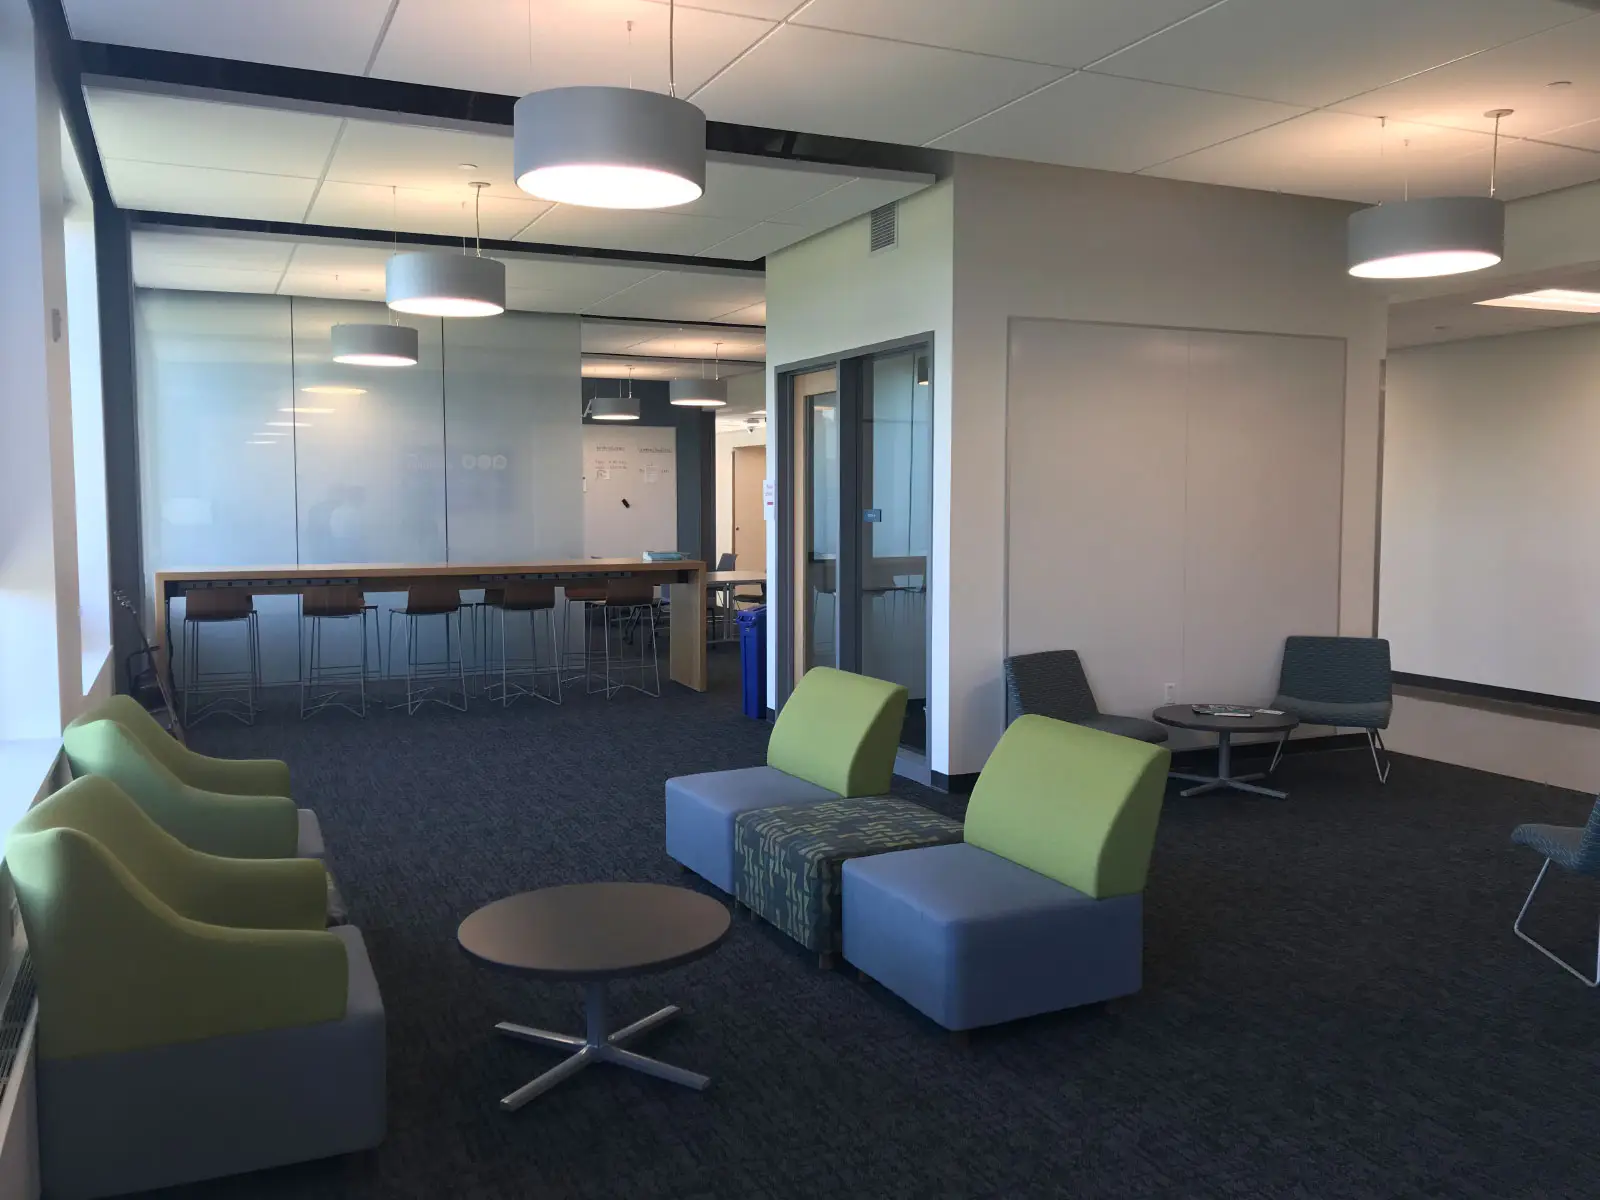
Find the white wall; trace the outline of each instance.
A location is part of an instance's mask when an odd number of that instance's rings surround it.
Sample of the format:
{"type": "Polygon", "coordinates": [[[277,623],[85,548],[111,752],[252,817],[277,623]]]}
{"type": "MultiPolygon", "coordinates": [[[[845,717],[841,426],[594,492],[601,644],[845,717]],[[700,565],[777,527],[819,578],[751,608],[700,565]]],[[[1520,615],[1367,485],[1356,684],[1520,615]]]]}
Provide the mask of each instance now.
{"type": "MultiPolygon", "coordinates": [[[[897,246],[871,255],[868,251],[868,217],[859,218],[775,254],[767,260],[767,333],[769,424],[775,417],[775,378],[779,368],[862,347],[932,333],[934,545],[930,575],[932,685],[929,697],[930,764],[942,771],[947,706],[943,662],[949,635],[940,580],[949,525],[951,342],[953,332],[954,184],[947,180],[900,202],[897,246]]],[[[776,577],[777,525],[768,527],[768,572],[776,577]]],[[[777,638],[769,639],[769,687],[775,704],[777,638]]],[[[768,478],[776,478],[773,443],[769,443],[768,478]]]]}
{"type": "MultiPolygon", "coordinates": [[[[716,505],[716,531],[714,551],[717,557],[733,551],[733,450],[742,446],[767,444],[767,428],[763,422],[755,429],[724,430],[719,428],[716,433],[715,487],[716,505]]],[[[730,379],[728,388],[729,408],[742,412],[755,408],[765,409],[765,373],[753,372],[730,379]]]]}
{"type": "Polygon", "coordinates": [[[1600,700],[1600,545],[1594,536],[1600,489],[1594,449],[1600,442],[1600,324],[1449,343],[1395,352],[1389,359],[1386,407],[1380,633],[1391,639],[1396,670],[1586,700],[1600,700]]]}
{"type": "MultiPolygon", "coordinates": [[[[1003,725],[1002,660],[1005,652],[1006,390],[1009,321],[1018,317],[1333,337],[1347,339],[1338,615],[1340,633],[1371,633],[1378,464],[1378,368],[1385,342],[1385,308],[1380,294],[1348,276],[1344,265],[1347,204],[1117,174],[958,155],[955,172],[954,343],[951,419],[936,431],[936,444],[947,456],[936,460],[936,534],[948,527],[948,554],[935,567],[935,642],[948,644],[949,742],[935,753],[933,768],[955,774],[980,770],[1003,725]],[[939,589],[948,594],[948,617],[941,625],[939,589]]],[[[1106,504],[1138,504],[1150,488],[1147,462],[1129,461],[1122,488],[1106,504]]],[[[1038,541],[1046,539],[1052,514],[1040,513],[1038,541]]]]}

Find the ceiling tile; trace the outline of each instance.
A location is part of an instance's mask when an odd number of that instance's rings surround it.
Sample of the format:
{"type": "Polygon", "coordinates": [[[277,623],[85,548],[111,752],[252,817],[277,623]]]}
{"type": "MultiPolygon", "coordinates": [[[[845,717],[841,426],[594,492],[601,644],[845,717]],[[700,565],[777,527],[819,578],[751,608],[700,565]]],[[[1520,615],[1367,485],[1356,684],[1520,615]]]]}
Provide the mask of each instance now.
{"type": "Polygon", "coordinates": [[[717,358],[724,360],[760,360],[765,358],[765,337],[759,333],[702,326],[691,326],[662,333],[663,326],[654,326],[657,335],[633,346],[633,351],[640,354],[706,360],[709,368],[717,358]]]}
{"type": "Polygon", "coordinates": [[[1231,0],[1096,65],[1101,72],[1309,106],[1327,105],[1466,55],[1581,18],[1581,10],[1556,0],[1342,0],[1231,0]]]}
{"type": "Polygon", "coordinates": [[[295,246],[291,241],[256,237],[202,234],[141,229],[134,232],[130,241],[136,272],[141,263],[180,266],[192,265],[237,270],[261,270],[281,273],[288,263],[295,246]]]}
{"type": "Polygon", "coordinates": [[[712,257],[749,261],[759,259],[811,236],[814,231],[802,226],[763,222],[709,247],[703,252],[712,257]]]}
{"type": "Polygon", "coordinates": [[[1341,110],[1486,131],[1493,123],[1482,114],[1497,107],[1515,110],[1501,125],[1509,135],[1538,137],[1600,116],[1600,18],[1596,16],[1455,61],[1340,103],[1341,110]],[[1547,85],[1558,79],[1570,85],[1553,88],[1547,85]]]}
{"type": "Polygon", "coordinates": [[[802,226],[810,233],[828,229],[919,190],[922,186],[897,186],[877,179],[861,178],[840,185],[809,201],[773,215],[773,219],[782,224],[802,226]]]}
{"type": "Polygon", "coordinates": [[[743,324],[766,325],[766,304],[764,300],[762,302],[729,312],[721,315],[718,320],[734,324],[743,324]]]}
{"type": "Polygon", "coordinates": [[[818,168],[807,169],[803,164],[770,166],[746,160],[722,161],[712,159],[707,165],[707,179],[704,195],[689,204],[674,208],[672,212],[700,216],[748,218],[750,222],[761,220],[818,196],[849,180],[851,175],[818,168]]]}
{"type": "Polygon", "coordinates": [[[339,131],[340,119],[321,115],[93,87],[84,89],[97,146],[103,157],[154,163],[166,163],[318,179],[339,131]]]}
{"type": "Polygon", "coordinates": [[[594,314],[692,321],[710,320],[764,298],[764,280],[761,276],[707,275],[676,271],[662,271],[634,287],[627,289],[586,310],[594,314]]]}
{"type": "Polygon", "coordinates": [[[518,300],[516,307],[536,308],[545,311],[580,311],[616,293],[639,283],[656,273],[654,269],[591,263],[520,259],[507,256],[502,260],[506,263],[508,294],[518,300]]]}
{"type": "Polygon", "coordinates": [[[1064,4],[1050,0],[893,0],[815,0],[794,19],[798,24],[1070,67],[1081,67],[1202,10],[1215,0],[1119,0],[1115,3],[1064,4]]]}
{"type": "Polygon", "coordinates": [[[383,121],[349,120],[329,167],[327,178],[338,181],[448,191],[470,197],[469,181],[482,180],[491,183],[491,192],[505,196],[526,196],[517,189],[512,174],[512,143],[509,130],[502,136],[383,121]]]}
{"type": "Polygon", "coordinates": [[[836,135],[920,145],[1061,75],[1059,69],[790,25],[781,28],[694,97],[712,119],[836,135]]]}
{"type": "MultiPolygon", "coordinates": [[[[380,77],[517,96],[535,89],[586,83],[668,90],[667,6],[642,0],[541,0],[531,7],[526,0],[455,0],[451,3],[401,3],[371,73],[380,77]],[[534,19],[530,48],[529,11],[534,19]]],[[[688,94],[773,27],[771,21],[683,7],[676,17],[676,67],[679,96],[688,94]]]]}
{"type": "Polygon", "coordinates": [[[749,221],[689,216],[669,211],[605,210],[558,204],[519,234],[517,241],[690,255],[704,252],[708,246],[747,229],[749,221]]]}
{"type": "MultiPolygon", "coordinates": [[[[474,235],[474,201],[469,190],[464,196],[461,189],[426,191],[403,189],[392,195],[389,187],[329,181],[321,185],[309,216],[311,224],[383,231],[397,228],[406,232],[438,234],[467,238],[474,235]]],[[[482,237],[508,241],[552,205],[517,194],[521,199],[496,196],[486,190],[481,207],[482,237]]]]}
{"type": "Polygon", "coordinates": [[[1489,139],[1481,134],[1432,126],[1390,125],[1385,132],[1374,118],[1325,111],[1308,114],[1150,168],[1149,174],[1178,179],[1373,203],[1400,198],[1408,176],[1413,196],[1479,190],[1474,167],[1462,157],[1489,148],[1489,139]]]}
{"type": "Polygon", "coordinates": [[[330,242],[304,242],[297,245],[279,290],[281,294],[374,300],[382,298],[385,290],[385,268],[389,254],[388,250],[378,247],[330,242]]]}
{"type": "Polygon", "coordinates": [[[1075,74],[933,143],[940,148],[1053,163],[1119,171],[1133,171],[1302,114],[1304,108],[1088,73],[1075,74]]]}
{"type": "Polygon", "coordinates": [[[362,73],[389,8],[389,0],[275,0],[268,2],[220,3],[216,0],[63,0],[73,37],[79,40],[110,43],[357,75],[362,73]]]}
{"type": "Polygon", "coordinates": [[[294,222],[302,221],[316,182],[312,179],[182,166],[161,165],[107,158],[103,162],[113,200],[123,209],[163,211],[258,220],[294,222]]]}
{"type": "MultiPolygon", "coordinates": [[[[1509,201],[1544,192],[1600,179],[1600,152],[1529,141],[1504,141],[1500,143],[1496,194],[1509,201]]],[[[1486,191],[1491,169],[1490,138],[1481,138],[1482,143],[1457,163],[1465,173],[1462,189],[1470,193],[1486,191]]]]}
{"type": "Polygon", "coordinates": [[[1600,119],[1596,119],[1553,130],[1543,136],[1546,140],[1564,145],[1600,151],[1600,119]]]}
{"type": "Polygon", "coordinates": [[[145,288],[273,294],[282,273],[274,270],[232,268],[190,264],[170,264],[159,260],[141,263],[136,260],[134,267],[134,285],[145,288]]]}

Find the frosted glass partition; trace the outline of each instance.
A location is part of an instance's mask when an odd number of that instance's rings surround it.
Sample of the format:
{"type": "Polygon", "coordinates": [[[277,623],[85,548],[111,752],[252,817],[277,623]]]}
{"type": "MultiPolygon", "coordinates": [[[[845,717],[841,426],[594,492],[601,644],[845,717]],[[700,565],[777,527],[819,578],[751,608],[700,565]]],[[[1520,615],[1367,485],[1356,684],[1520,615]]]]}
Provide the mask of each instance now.
{"type": "Polygon", "coordinates": [[[449,558],[458,563],[535,558],[574,558],[583,556],[582,424],[573,418],[573,397],[580,393],[580,324],[576,317],[508,313],[496,319],[452,322],[448,329],[448,351],[444,367],[445,470],[450,521],[449,558]]]}
{"type": "MultiPolygon", "coordinates": [[[[361,368],[332,363],[329,331],[335,323],[389,321],[386,306],[299,298],[140,290],[137,299],[141,465],[147,579],[162,569],[321,563],[449,563],[582,555],[582,442],[579,328],[577,318],[517,315],[474,321],[402,318],[419,331],[420,361],[414,368],[361,368]]],[[[298,597],[262,596],[255,603],[261,615],[264,682],[298,680],[302,646],[298,597]]],[[[234,667],[232,639],[220,631],[206,649],[206,670],[234,667]]],[[[373,595],[387,640],[387,609],[399,597],[373,595]]],[[[152,624],[160,615],[156,596],[145,599],[152,624]]]]}

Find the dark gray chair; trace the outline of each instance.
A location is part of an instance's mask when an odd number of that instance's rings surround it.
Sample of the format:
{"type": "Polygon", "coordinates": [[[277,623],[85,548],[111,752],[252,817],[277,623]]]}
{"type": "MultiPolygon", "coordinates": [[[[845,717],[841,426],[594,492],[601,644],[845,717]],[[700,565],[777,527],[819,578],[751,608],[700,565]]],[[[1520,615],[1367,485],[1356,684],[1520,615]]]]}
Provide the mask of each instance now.
{"type": "Polygon", "coordinates": [[[1600,984],[1600,941],[1597,941],[1595,977],[1586,975],[1525,933],[1521,927],[1523,919],[1552,862],[1577,874],[1600,875],[1600,800],[1596,800],[1584,827],[1570,827],[1535,824],[1520,824],[1512,833],[1512,844],[1527,846],[1544,855],[1545,861],[1514,923],[1514,933],[1591,988],[1600,984]]]}
{"type": "MultiPolygon", "coordinates": [[[[1366,734],[1380,783],[1386,782],[1391,766],[1379,732],[1388,726],[1392,711],[1392,685],[1390,649],[1387,639],[1375,638],[1299,635],[1286,637],[1277,694],[1271,706],[1296,716],[1301,723],[1362,729],[1366,734]]],[[[1268,773],[1277,768],[1288,736],[1286,731],[1279,743],[1268,773]]]]}
{"type": "Polygon", "coordinates": [[[724,552],[720,556],[714,569],[718,572],[730,571],[736,569],[736,555],[732,552],[724,552]]]}
{"type": "Polygon", "coordinates": [[[1062,650],[1040,652],[1010,657],[1005,660],[1008,707],[1007,725],[1021,715],[1039,715],[1150,743],[1162,743],[1168,739],[1168,730],[1152,720],[1100,713],[1077,651],[1062,650]]]}

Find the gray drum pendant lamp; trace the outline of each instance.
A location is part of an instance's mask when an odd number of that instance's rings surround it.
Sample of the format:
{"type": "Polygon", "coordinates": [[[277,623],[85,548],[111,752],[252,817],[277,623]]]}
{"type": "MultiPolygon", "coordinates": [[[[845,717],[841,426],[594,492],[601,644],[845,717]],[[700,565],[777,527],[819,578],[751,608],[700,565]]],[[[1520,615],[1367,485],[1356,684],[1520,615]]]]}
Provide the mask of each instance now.
{"type": "Polygon", "coordinates": [[[531,92],[517,101],[514,110],[513,163],[518,187],[539,198],[560,203],[611,209],[646,209],[672,207],[693,201],[703,194],[706,177],[706,117],[698,107],[675,96],[675,4],[669,1],[669,92],[665,95],[648,90],[606,86],[574,86],[531,92]]]}
{"type": "Polygon", "coordinates": [[[711,379],[674,379],[669,384],[670,401],[672,405],[684,407],[711,408],[724,407],[727,403],[727,383],[720,379],[720,342],[716,342],[717,365],[715,377],[711,379]]]}
{"type": "Polygon", "coordinates": [[[416,315],[465,318],[499,315],[506,310],[506,274],[503,262],[481,256],[481,193],[488,183],[474,182],[476,245],[474,254],[435,250],[398,253],[389,258],[386,268],[386,298],[390,309],[416,315]]]}
{"type": "Polygon", "coordinates": [[[1352,276],[1383,279],[1423,278],[1465,273],[1491,267],[1503,260],[1505,233],[1504,203],[1496,197],[1499,123],[1511,109],[1495,109],[1483,114],[1495,120],[1488,196],[1453,196],[1410,200],[1409,195],[1399,203],[1388,203],[1358,211],[1348,218],[1348,270],[1352,276]]]}
{"type": "Polygon", "coordinates": [[[409,326],[394,324],[335,324],[331,331],[333,362],[350,365],[395,367],[416,365],[419,357],[419,339],[417,330],[409,326]]]}
{"type": "Polygon", "coordinates": [[[597,421],[636,421],[641,419],[639,400],[633,396],[631,389],[632,375],[630,366],[626,394],[622,394],[622,388],[619,381],[618,395],[614,397],[595,396],[590,400],[587,413],[590,419],[597,421]]]}

